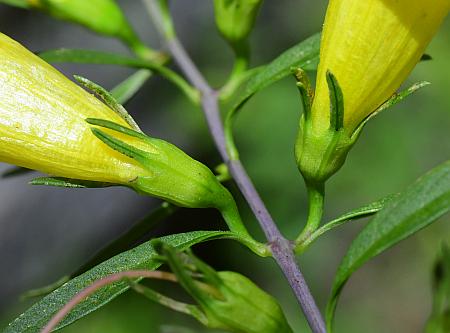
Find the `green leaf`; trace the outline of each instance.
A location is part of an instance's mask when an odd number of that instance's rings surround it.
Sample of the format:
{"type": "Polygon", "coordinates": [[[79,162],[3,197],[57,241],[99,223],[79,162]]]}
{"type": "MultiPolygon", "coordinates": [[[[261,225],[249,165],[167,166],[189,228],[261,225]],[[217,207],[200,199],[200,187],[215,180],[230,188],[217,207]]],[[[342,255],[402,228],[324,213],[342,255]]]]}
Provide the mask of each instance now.
{"type": "Polygon", "coordinates": [[[149,69],[162,67],[161,65],[142,59],[118,54],[94,50],[74,49],[63,49],[50,50],[39,53],[39,57],[50,63],[71,63],[94,64],[102,64],[117,65],[135,68],[145,68],[149,69]]]}
{"type": "Polygon", "coordinates": [[[420,178],[403,192],[388,202],[384,208],[369,222],[352,243],[341,263],[336,274],[327,308],[327,323],[330,333],[338,298],[346,282],[353,273],[367,261],[435,221],[450,210],[450,161],[447,161],[429,172],[420,178]]]}
{"type": "Polygon", "coordinates": [[[271,62],[260,72],[248,81],[244,89],[243,93],[238,99],[231,112],[234,112],[242,107],[254,94],[287,76],[291,74],[291,68],[293,67],[302,69],[306,71],[311,70],[316,70],[319,59],[320,37],[320,33],[318,33],[305,40],[285,51],[271,62]]]}
{"type": "Polygon", "coordinates": [[[304,70],[316,70],[319,60],[320,36],[319,32],[284,52],[261,70],[258,74],[251,78],[247,83],[242,94],[237,99],[233,107],[229,111],[225,123],[225,133],[227,146],[231,159],[238,159],[238,154],[234,142],[232,128],[234,119],[237,113],[254,94],[287,76],[291,74],[292,68],[300,68],[304,70]]]}
{"type": "Polygon", "coordinates": [[[95,64],[115,65],[143,69],[153,70],[170,81],[175,85],[193,102],[197,104],[199,101],[199,92],[194,88],[179,75],[170,69],[156,62],[146,60],[113,53],[92,50],[74,49],[57,49],[42,52],[38,54],[42,59],[50,63],[72,63],[95,64]]]}
{"type": "Polygon", "coordinates": [[[315,231],[310,235],[306,239],[302,240],[296,244],[295,249],[296,254],[300,254],[304,252],[312,243],[325,233],[346,223],[353,220],[359,219],[370,216],[375,214],[383,208],[389,201],[393,199],[397,195],[391,195],[371,203],[350,211],[342,215],[337,218],[332,220],[325,224],[315,231]]]}
{"type": "Polygon", "coordinates": [[[328,230],[336,227],[351,220],[359,219],[370,216],[380,211],[387,203],[393,199],[397,195],[391,195],[381,199],[348,212],[333,220],[324,225],[328,230]]]}
{"type": "MultiPolygon", "coordinates": [[[[98,279],[114,273],[130,270],[145,269],[153,270],[159,267],[160,263],[157,259],[158,254],[154,250],[150,241],[145,243],[131,250],[122,253],[102,263],[83,274],[71,280],[38,302],[12,322],[5,329],[3,333],[26,333],[39,332],[55,313],[60,309],[75,295],[98,279]]],[[[127,290],[130,287],[128,281],[120,281],[101,289],[81,303],[59,324],[58,329],[66,326],[96,310],[127,290]]],[[[233,238],[233,234],[229,232],[215,231],[197,231],[188,233],[171,235],[160,238],[165,242],[175,247],[180,250],[186,249],[196,244],[214,239],[227,238],[233,238]]]]}
{"type": "Polygon", "coordinates": [[[368,122],[377,115],[402,101],[420,89],[426,86],[430,85],[430,83],[426,81],[421,81],[414,84],[406,89],[397,93],[395,93],[386,101],[379,107],[375,111],[370,114],[364,119],[362,121],[357,127],[352,134],[352,138],[358,137],[362,130],[368,122]]]}
{"type": "Polygon", "coordinates": [[[139,70],[126,79],[116,86],[110,91],[111,95],[115,98],[118,103],[123,105],[133,97],[145,83],[152,75],[152,71],[145,69],[141,69],[143,70],[139,70]]]}

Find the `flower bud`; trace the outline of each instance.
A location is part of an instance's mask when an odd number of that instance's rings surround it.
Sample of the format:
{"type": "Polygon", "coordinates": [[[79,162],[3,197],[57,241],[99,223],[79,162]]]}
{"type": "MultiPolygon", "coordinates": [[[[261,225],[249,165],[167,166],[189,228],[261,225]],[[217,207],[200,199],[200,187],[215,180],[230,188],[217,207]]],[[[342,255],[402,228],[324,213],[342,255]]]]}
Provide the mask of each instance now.
{"type": "Polygon", "coordinates": [[[100,34],[121,39],[126,44],[135,52],[144,58],[150,58],[154,56],[152,51],[144,46],[132,28],[115,0],[27,0],[30,8],[35,8],[45,12],[58,19],[72,22],[83,26],[100,34]]]}
{"type": "Polygon", "coordinates": [[[182,206],[191,207],[213,207],[223,210],[234,202],[230,194],[216,179],[208,168],[190,157],[170,143],[149,137],[138,131],[131,129],[130,121],[69,80],[54,68],[7,36],[0,33],[0,161],[9,163],[50,174],[57,177],[128,186],[139,192],[159,197],[182,206]]]}
{"type": "Polygon", "coordinates": [[[198,305],[198,311],[191,313],[207,327],[215,329],[222,329],[230,332],[243,333],[293,333],[277,300],[254,284],[251,280],[236,272],[226,271],[217,272],[187,250],[187,254],[178,252],[173,248],[166,244],[157,241],[152,243],[156,250],[161,253],[173,271],[182,287],[194,298],[198,305]]]}
{"type": "Polygon", "coordinates": [[[224,38],[231,44],[233,48],[237,48],[242,47],[242,43],[246,40],[252,29],[259,9],[262,3],[262,0],[214,0],[215,18],[218,29],[224,38]]]}
{"type": "Polygon", "coordinates": [[[317,76],[315,95],[310,109],[302,118],[296,149],[296,155],[299,167],[305,177],[313,181],[323,182],[341,167],[349,150],[354,143],[365,121],[385,102],[393,95],[420,59],[426,47],[438,29],[450,8],[450,0],[399,0],[395,1],[381,0],[330,0],[325,20],[321,43],[320,60],[317,76]]]}

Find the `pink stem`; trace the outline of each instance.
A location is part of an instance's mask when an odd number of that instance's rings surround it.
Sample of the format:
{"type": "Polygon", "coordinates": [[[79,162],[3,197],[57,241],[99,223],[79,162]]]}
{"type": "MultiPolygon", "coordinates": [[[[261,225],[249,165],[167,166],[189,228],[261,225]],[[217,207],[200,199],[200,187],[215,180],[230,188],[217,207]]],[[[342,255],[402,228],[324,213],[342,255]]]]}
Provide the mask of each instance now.
{"type": "Polygon", "coordinates": [[[49,333],[56,328],[56,327],[73,308],[99,289],[109,284],[120,281],[125,278],[149,278],[160,279],[175,282],[177,282],[176,276],[171,273],[159,271],[137,270],[132,271],[125,271],[109,275],[96,281],[77,294],[56,313],[41,331],[41,333],[49,333]]]}

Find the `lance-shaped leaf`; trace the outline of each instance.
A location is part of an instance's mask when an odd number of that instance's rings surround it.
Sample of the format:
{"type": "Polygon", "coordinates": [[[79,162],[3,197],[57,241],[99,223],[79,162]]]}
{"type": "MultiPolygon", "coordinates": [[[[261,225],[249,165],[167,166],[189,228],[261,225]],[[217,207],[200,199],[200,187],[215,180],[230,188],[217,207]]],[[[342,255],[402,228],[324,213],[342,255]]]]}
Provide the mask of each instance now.
{"type": "Polygon", "coordinates": [[[336,274],[327,308],[327,323],[331,333],[332,323],[338,298],[346,282],[355,271],[367,261],[437,220],[441,216],[450,210],[450,161],[447,161],[429,172],[420,178],[403,192],[394,198],[369,222],[352,243],[341,263],[336,274]]]}
{"type": "Polygon", "coordinates": [[[39,56],[46,61],[50,63],[75,63],[92,64],[115,65],[143,69],[149,69],[161,75],[178,87],[189,99],[196,103],[199,101],[199,92],[195,89],[180,76],[176,73],[159,62],[146,60],[139,58],[131,57],[118,54],[92,50],[74,49],[58,49],[56,50],[50,50],[39,53],[39,56]]]}
{"type": "Polygon", "coordinates": [[[320,34],[317,33],[289,49],[276,58],[247,82],[242,94],[238,97],[232,108],[228,112],[225,124],[225,132],[227,139],[227,144],[231,157],[237,159],[237,150],[234,143],[233,134],[233,121],[238,112],[253,95],[265,88],[291,74],[291,68],[301,68],[304,70],[316,70],[319,60],[320,34]]]}
{"type": "MultiPolygon", "coordinates": [[[[131,270],[146,269],[153,270],[157,268],[162,264],[157,259],[158,255],[151,244],[151,240],[133,249],[118,255],[104,262],[83,274],[71,280],[35,304],[12,322],[5,328],[4,333],[30,333],[39,332],[42,328],[58,310],[62,308],[72,297],[95,281],[114,273],[131,270]]],[[[122,293],[129,289],[129,284],[125,281],[120,281],[101,289],[81,303],[69,313],[59,325],[58,328],[64,327],[94,311],[106,304],[122,293]]],[[[233,234],[228,232],[212,231],[197,231],[188,233],[167,236],[160,238],[165,242],[180,250],[188,248],[195,244],[214,239],[223,238],[233,238],[233,234]]]]}

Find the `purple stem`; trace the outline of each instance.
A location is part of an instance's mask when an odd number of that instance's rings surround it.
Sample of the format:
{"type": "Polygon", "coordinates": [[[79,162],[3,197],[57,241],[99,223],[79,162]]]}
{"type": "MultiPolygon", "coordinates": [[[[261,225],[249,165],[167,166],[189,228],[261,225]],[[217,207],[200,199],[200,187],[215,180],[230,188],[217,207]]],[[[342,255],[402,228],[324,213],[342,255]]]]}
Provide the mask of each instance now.
{"type": "Polygon", "coordinates": [[[314,299],[295,259],[292,243],[281,234],[243,166],[239,160],[230,160],[226,147],[223,123],[220,114],[218,96],[216,91],[212,89],[175,36],[169,38],[165,36],[159,11],[157,0],[145,0],[157,27],[161,34],[166,40],[167,46],[175,61],[191,84],[200,91],[202,108],[211,134],[215,144],[222,158],[227,165],[231,174],[256,217],[270,245],[273,256],[289,283],[300,305],[313,333],[326,333],[325,325],[321,313],[316,304],[314,299]]]}

